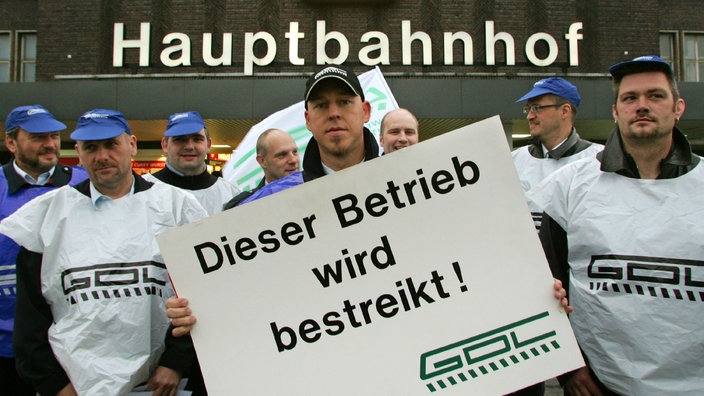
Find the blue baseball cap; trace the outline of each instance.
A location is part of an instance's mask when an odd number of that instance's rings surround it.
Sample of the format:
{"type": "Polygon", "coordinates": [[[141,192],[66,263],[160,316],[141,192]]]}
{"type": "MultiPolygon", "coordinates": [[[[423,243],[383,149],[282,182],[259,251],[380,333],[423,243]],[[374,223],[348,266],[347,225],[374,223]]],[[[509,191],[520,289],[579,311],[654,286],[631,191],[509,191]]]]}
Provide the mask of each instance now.
{"type": "Polygon", "coordinates": [[[30,133],[44,133],[60,131],[66,129],[66,125],[56,120],[50,112],[40,105],[29,105],[14,108],[8,115],[6,122],[6,131],[14,129],[18,127],[30,133]]]}
{"type": "Polygon", "coordinates": [[[631,60],[621,62],[614,65],[609,68],[610,74],[615,78],[619,79],[628,74],[638,73],[648,71],[662,71],[673,79],[674,73],[670,64],[659,57],[655,55],[649,55],[647,56],[643,56],[637,57],[631,60]]]}
{"type": "Polygon", "coordinates": [[[551,77],[540,80],[534,84],[533,89],[516,101],[516,102],[520,102],[547,94],[553,94],[567,100],[577,108],[582,100],[576,86],[561,77],[551,77]]]}
{"type": "Polygon", "coordinates": [[[78,119],[76,128],[70,135],[71,139],[79,141],[102,140],[113,138],[123,133],[132,134],[129,125],[121,112],[113,110],[99,109],[94,109],[85,113],[78,119]]]}
{"type": "Polygon", "coordinates": [[[188,135],[197,133],[206,128],[205,127],[204,121],[199,113],[195,111],[189,111],[187,112],[175,113],[169,116],[168,121],[167,128],[164,134],[167,137],[188,135]]]}

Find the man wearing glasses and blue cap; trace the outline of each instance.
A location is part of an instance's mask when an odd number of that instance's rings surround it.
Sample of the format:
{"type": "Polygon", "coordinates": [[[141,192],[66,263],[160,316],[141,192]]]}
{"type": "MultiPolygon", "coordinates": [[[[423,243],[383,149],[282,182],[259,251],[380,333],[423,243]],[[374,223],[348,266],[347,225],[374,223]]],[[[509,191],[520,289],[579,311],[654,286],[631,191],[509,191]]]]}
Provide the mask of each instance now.
{"type": "Polygon", "coordinates": [[[169,392],[175,389],[183,372],[183,362],[174,343],[164,341],[169,323],[164,310],[164,301],[174,293],[154,237],[167,229],[203,218],[207,213],[192,195],[164,183],[150,184],[131,170],[131,159],[136,153],[136,139],[123,115],[114,110],[96,109],[83,114],[78,120],[76,130],[71,134],[80,160],[91,178],[74,186],[66,186],[36,198],[0,223],[0,231],[22,246],[17,261],[17,311],[13,344],[19,373],[29,379],[40,394],[125,394],[141,383],[148,382],[148,389],[169,392]]]}
{"type": "MultiPolygon", "coordinates": [[[[529,124],[532,141],[529,145],[518,148],[512,152],[513,160],[524,192],[528,191],[535,186],[547,176],[567,164],[586,157],[592,157],[604,147],[580,138],[574,126],[577,110],[581,100],[580,94],[575,86],[565,79],[558,77],[549,77],[535,83],[531,91],[520,98],[515,102],[526,102],[523,111],[529,124]]],[[[542,208],[530,207],[537,228],[539,229],[542,208]]]]}
{"type": "Polygon", "coordinates": [[[194,195],[210,215],[221,212],[225,203],[241,192],[238,188],[224,179],[208,173],[205,159],[211,148],[211,140],[201,115],[195,111],[173,113],[169,117],[167,127],[161,142],[162,149],[166,155],[166,167],[152,175],[144,175],[145,179],[151,181],[160,181],[187,190],[194,195]]]}
{"type": "Polygon", "coordinates": [[[527,195],[545,210],[540,236],[554,276],[568,286],[569,300],[575,306],[569,320],[587,363],[586,367],[559,377],[567,395],[696,395],[704,391],[704,281],[704,211],[702,203],[704,172],[699,156],[693,154],[684,133],[676,126],[685,109],[685,101],[680,97],[672,67],[658,56],[643,56],[610,67],[614,91],[613,116],[616,125],[597,157],[575,163],[556,172],[527,195]]]}
{"type": "MultiPolygon", "coordinates": [[[[0,220],[10,215],[27,202],[40,195],[67,184],[73,185],[88,178],[87,174],[81,167],[71,167],[58,163],[60,152],[60,131],[66,129],[66,125],[56,120],[51,113],[40,105],[29,105],[15,108],[7,115],[5,143],[14,158],[0,169],[0,220]]],[[[28,384],[18,377],[12,347],[12,342],[16,292],[16,280],[15,264],[19,246],[5,235],[0,235],[0,378],[2,378],[3,390],[12,395],[35,395],[36,391],[28,384]]]]}

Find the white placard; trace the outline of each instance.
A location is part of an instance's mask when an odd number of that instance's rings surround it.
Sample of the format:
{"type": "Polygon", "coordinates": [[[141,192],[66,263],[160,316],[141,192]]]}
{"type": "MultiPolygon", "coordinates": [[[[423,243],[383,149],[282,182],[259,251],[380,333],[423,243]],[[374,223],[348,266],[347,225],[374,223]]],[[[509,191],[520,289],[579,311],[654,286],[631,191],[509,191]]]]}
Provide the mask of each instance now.
{"type": "Polygon", "coordinates": [[[552,279],[511,160],[500,118],[496,116],[379,158],[162,234],[157,238],[179,296],[187,297],[198,321],[192,333],[210,395],[247,394],[365,395],[504,394],[584,365],[565,314],[553,296],[552,279]]]}

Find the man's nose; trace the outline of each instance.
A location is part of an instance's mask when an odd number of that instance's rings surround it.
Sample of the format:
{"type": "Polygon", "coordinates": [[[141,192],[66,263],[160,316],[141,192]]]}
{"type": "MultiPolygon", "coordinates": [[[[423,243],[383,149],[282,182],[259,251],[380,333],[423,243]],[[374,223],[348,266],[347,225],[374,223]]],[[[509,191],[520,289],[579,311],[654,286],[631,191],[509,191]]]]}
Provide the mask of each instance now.
{"type": "Polygon", "coordinates": [[[95,155],[97,159],[102,160],[107,159],[109,151],[103,147],[98,147],[95,152],[95,155]]]}
{"type": "Polygon", "coordinates": [[[648,98],[644,95],[638,97],[636,104],[637,104],[637,111],[640,112],[644,111],[648,112],[649,110],[649,103],[648,98]]]}
{"type": "Polygon", "coordinates": [[[46,146],[52,146],[54,145],[54,141],[52,137],[48,135],[42,135],[40,139],[41,145],[46,146]]]}
{"type": "Polygon", "coordinates": [[[340,116],[340,107],[335,103],[330,103],[328,107],[328,117],[331,118],[336,118],[340,116]]]}

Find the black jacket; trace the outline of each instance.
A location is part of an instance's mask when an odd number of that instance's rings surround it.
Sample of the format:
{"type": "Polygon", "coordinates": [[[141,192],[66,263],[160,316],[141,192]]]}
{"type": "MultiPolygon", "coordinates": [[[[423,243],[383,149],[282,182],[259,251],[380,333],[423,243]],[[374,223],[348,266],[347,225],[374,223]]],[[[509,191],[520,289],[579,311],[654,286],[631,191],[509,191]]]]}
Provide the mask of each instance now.
{"type": "MultiPolygon", "coordinates": [[[[318,143],[314,138],[311,138],[306,149],[303,162],[303,176],[304,182],[307,182],[316,179],[325,175],[322,165],[318,143]]],[[[365,161],[366,161],[379,157],[379,147],[372,133],[365,127],[364,132],[365,161]]]]}
{"type": "Polygon", "coordinates": [[[223,205],[223,210],[227,210],[235,207],[241,202],[246,199],[265,185],[265,178],[262,178],[259,184],[254,188],[248,191],[242,192],[234,197],[223,205]]]}
{"type": "MultiPolygon", "coordinates": [[[[574,155],[590,147],[592,143],[581,138],[573,127],[572,131],[565,142],[558,147],[548,152],[549,158],[558,159],[574,155]]],[[[528,151],[533,157],[541,159],[545,157],[543,151],[542,143],[538,139],[534,139],[528,149],[528,151]]]]}
{"type": "Polygon", "coordinates": [[[211,174],[204,170],[201,174],[193,176],[183,176],[176,173],[167,167],[166,167],[151,175],[165,183],[187,190],[196,190],[207,189],[217,182],[218,177],[211,174]]]}

